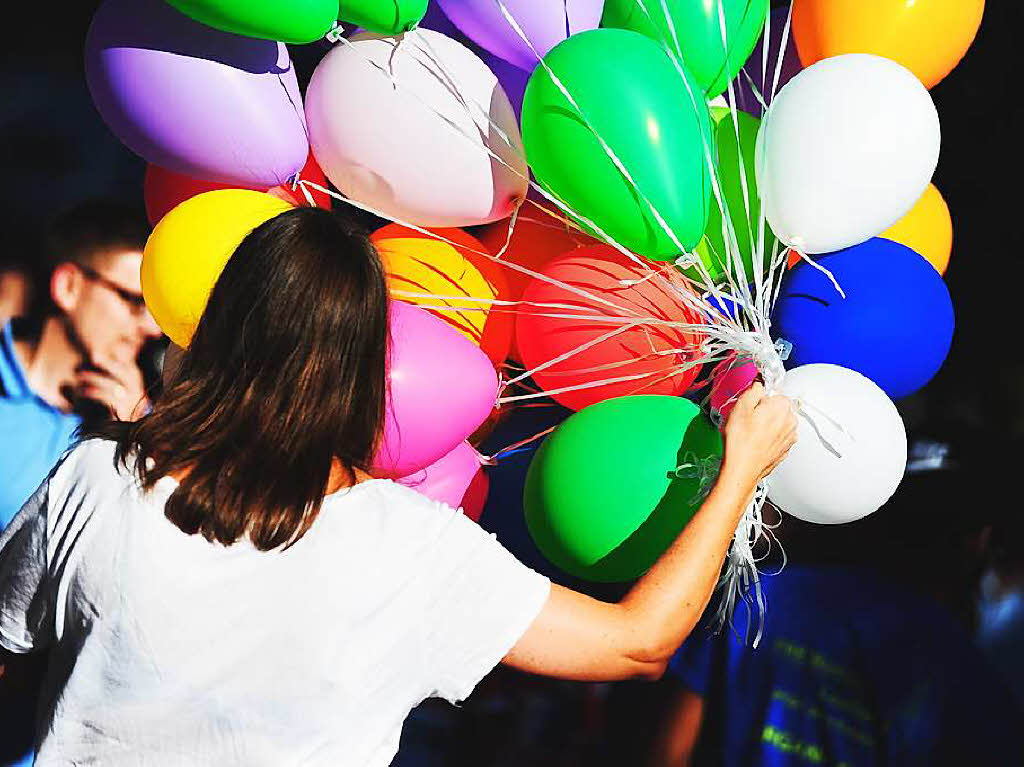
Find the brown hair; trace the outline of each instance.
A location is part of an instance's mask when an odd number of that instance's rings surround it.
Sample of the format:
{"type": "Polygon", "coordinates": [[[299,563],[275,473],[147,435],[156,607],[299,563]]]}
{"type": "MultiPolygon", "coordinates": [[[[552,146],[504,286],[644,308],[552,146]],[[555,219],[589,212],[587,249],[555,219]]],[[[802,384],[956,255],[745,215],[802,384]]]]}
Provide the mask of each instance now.
{"type": "Polygon", "coordinates": [[[167,388],[148,415],[134,423],[109,423],[91,433],[118,441],[116,461],[133,468],[147,489],[163,476],[186,469],[188,473],[166,503],[165,514],[180,530],[228,545],[247,535],[261,551],[291,545],[307,532],[317,515],[328,484],[333,458],[341,462],[355,482],[354,469],[368,470],[382,429],[386,393],[385,374],[388,334],[388,297],[383,268],[369,240],[327,210],[301,208],[281,214],[253,230],[231,256],[213,290],[193,338],[167,388]]]}
{"type": "Polygon", "coordinates": [[[35,269],[35,290],[39,299],[32,308],[33,319],[41,321],[47,316],[59,313],[50,296],[50,280],[56,268],[65,263],[74,263],[93,268],[99,267],[109,255],[122,251],[143,251],[150,229],[144,217],[136,208],[112,200],[96,199],[83,202],[65,211],[52,221],[44,231],[40,248],[41,254],[35,269]]]}

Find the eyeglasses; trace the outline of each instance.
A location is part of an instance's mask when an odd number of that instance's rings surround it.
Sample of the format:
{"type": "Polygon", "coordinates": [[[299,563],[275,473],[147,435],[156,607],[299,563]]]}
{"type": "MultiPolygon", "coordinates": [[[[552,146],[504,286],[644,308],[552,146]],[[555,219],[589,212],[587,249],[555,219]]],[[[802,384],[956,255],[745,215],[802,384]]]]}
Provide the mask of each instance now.
{"type": "Polygon", "coordinates": [[[76,262],[75,265],[87,278],[116,293],[123,302],[128,305],[134,314],[141,315],[146,311],[146,304],[143,295],[129,290],[121,286],[87,266],[76,262]]]}

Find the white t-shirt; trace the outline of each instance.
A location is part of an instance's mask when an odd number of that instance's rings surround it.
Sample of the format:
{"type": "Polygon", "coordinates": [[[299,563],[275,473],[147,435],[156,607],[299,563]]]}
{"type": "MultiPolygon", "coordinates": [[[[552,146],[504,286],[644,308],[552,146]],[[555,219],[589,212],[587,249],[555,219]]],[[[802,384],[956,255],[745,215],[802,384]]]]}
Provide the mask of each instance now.
{"type": "Polygon", "coordinates": [[[549,581],[516,561],[496,540],[461,513],[387,480],[372,480],[328,496],[311,530],[287,551],[259,552],[247,541],[226,547],[183,533],[164,517],[163,506],[176,484],[168,477],[144,494],[133,475],[113,467],[113,443],[93,439],[70,452],[0,537],[0,644],[16,653],[52,648],[43,700],[36,765],[268,765],[388,765],[397,751],[402,724],[410,709],[429,696],[461,701],[521,637],[547,600],[549,581]]]}

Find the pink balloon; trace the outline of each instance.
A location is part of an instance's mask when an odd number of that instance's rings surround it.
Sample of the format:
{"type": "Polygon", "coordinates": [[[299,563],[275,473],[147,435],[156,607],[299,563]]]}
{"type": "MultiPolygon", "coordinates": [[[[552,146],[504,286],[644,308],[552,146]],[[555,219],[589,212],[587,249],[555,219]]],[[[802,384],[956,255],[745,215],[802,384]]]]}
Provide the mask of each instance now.
{"type": "Polygon", "coordinates": [[[742,361],[735,354],[723,362],[712,373],[713,380],[709,403],[712,415],[720,419],[723,424],[727,419],[739,396],[755,381],[759,374],[757,367],[752,361],[742,361]]]}
{"type": "Polygon", "coordinates": [[[465,514],[475,521],[479,520],[486,498],[489,483],[477,451],[467,442],[462,442],[456,448],[436,462],[410,475],[400,478],[398,482],[436,501],[442,502],[454,508],[462,507],[465,514]]]}
{"type": "Polygon", "coordinates": [[[306,114],[313,154],[329,179],[346,195],[394,220],[429,227],[460,227],[504,219],[526,195],[528,172],[515,113],[495,75],[466,47],[440,33],[421,28],[394,38],[364,32],[331,50],[317,66],[306,93],[306,114]]]}
{"type": "Polygon", "coordinates": [[[389,401],[387,406],[383,439],[375,461],[375,472],[386,476],[404,477],[435,463],[453,450],[484,422],[494,407],[498,388],[498,379],[491,362],[478,347],[446,323],[423,310],[394,300],[391,305],[391,340],[389,372],[389,401]]]}

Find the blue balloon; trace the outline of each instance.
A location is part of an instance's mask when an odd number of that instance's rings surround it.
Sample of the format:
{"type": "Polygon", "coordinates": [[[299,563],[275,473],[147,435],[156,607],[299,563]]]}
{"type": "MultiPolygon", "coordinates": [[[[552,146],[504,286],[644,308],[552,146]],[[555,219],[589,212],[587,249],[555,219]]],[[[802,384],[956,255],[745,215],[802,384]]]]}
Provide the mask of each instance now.
{"type": "Polygon", "coordinates": [[[827,276],[807,263],[800,263],[787,274],[772,319],[772,333],[791,342],[793,349],[786,363],[787,368],[814,363],[833,363],[859,372],[880,386],[892,399],[904,398],[920,389],[938,372],[950,349],[954,327],[953,306],[944,280],[925,258],[905,246],[879,237],[816,259],[817,263],[831,272],[846,295],[845,299],[838,293],[827,276]]]}

